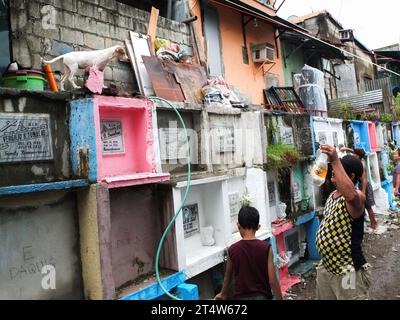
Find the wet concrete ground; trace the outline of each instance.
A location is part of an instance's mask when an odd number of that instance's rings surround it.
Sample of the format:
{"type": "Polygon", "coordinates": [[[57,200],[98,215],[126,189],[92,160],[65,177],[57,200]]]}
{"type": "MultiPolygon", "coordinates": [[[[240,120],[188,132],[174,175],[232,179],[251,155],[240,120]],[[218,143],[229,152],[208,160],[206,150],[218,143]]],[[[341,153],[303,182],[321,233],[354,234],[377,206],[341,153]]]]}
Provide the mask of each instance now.
{"type": "MultiPolygon", "coordinates": [[[[372,281],[370,291],[370,300],[400,300],[400,229],[390,229],[397,226],[388,224],[390,230],[380,235],[374,234],[365,234],[363,247],[365,256],[368,262],[373,266],[372,275],[372,281]]],[[[290,289],[284,299],[287,300],[315,300],[315,285],[316,275],[315,268],[307,275],[303,276],[303,282],[296,285],[290,289]]],[[[385,225],[385,221],[381,220],[380,223],[385,225]]]]}

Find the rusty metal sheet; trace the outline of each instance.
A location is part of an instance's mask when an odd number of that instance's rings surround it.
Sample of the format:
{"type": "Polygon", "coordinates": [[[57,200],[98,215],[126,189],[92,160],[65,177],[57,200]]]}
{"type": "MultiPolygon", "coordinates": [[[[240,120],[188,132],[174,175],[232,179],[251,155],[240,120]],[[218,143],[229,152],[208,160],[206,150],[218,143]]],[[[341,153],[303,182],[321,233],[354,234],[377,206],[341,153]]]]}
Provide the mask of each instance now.
{"type": "Polygon", "coordinates": [[[203,101],[201,90],[202,87],[207,84],[207,77],[204,68],[198,65],[180,63],[176,63],[172,61],[162,60],[155,57],[142,57],[157,96],[170,100],[177,101],[183,101],[191,103],[202,103],[203,101]]]}
{"type": "Polygon", "coordinates": [[[207,84],[207,77],[204,68],[198,65],[187,64],[181,63],[175,63],[171,61],[163,61],[162,63],[168,71],[169,73],[173,73],[183,92],[185,98],[185,102],[193,103],[197,103],[201,104],[203,101],[201,90],[202,87],[207,84]]]}
{"type": "Polygon", "coordinates": [[[173,101],[184,101],[185,99],[182,91],[180,86],[175,79],[175,75],[167,72],[164,68],[162,64],[163,61],[156,57],[144,56],[142,58],[151,81],[156,95],[161,98],[173,101]]]}

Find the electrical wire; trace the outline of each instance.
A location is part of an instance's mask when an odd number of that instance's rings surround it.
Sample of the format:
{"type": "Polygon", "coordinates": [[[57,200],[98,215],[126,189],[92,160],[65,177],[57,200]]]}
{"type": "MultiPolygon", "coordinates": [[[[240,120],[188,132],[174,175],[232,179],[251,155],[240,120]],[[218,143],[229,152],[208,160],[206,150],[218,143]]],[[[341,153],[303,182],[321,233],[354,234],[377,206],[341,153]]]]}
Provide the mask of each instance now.
{"type": "Polygon", "coordinates": [[[181,212],[185,203],[190,189],[191,175],[191,170],[190,149],[189,138],[185,124],[183,119],[181,115],[174,105],[168,101],[162,98],[156,97],[150,97],[149,99],[153,101],[153,102],[158,101],[162,102],[166,104],[175,111],[182,125],[185,134],[186,140],[186,147],[187,167],[188,165],[187,174],[187,183],[186,190],[179,209],[175,212],[174,216],[170,222],[165,230],[159,243],[157,248],[155,265],[157,282],[162,290],[166,295],[174,300],[182,300],[175,296],[168,291],[163,285],[160,278],[159,269],[159,259],[164,241],[169,231],[174,224],[177,218],[181,212]]]}
{"type": "MultiPolygon", "coordinates": [[[[377,67],[395,75],[400,76],[400,74],[385,67],[379,65],[353,53],[338,47],[317,37],[313,34],[306,32],[294,27],[291,27],[273,19],[265,16],[263,16],[256,12],[252,10],[242,6],[240,4],[232,2],[228,0],[223,1],[236,6],[242,8],[242,10],[239,9],[220,2],[216,0],[209,0],[209,1],[219,5],[224,6],[237,11],[244,13],[249,14],[249,11],[255,17],[262,19],[260,20],[265,20],[271,23],[279,25],[292,30],[310,38],[325,44],[326,45],[338,50],[344,53],[348,54],[365,62],[373,65],[377,67]]],[[[361,50],[360,48],[356,48],[357,50],[361,50]]],[[[367,51],[369,54],[372,54],[367,51]]],[[[379,56],[386,57],[381,55],[379,56]]]]}

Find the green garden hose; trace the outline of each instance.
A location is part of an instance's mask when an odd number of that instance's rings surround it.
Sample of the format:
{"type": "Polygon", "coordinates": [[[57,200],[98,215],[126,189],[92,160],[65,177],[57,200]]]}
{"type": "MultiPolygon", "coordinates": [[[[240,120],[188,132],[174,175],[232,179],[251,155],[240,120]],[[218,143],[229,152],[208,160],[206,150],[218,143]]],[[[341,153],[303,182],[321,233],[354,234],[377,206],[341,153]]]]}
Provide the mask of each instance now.
{"type": "Polygon", "coordinates": [[[158,101],[162,102],[166,104],[174,110],[178,117],[181,123],[185,133],[186,141],[186,150],[187,164],[188,168],[187,173],[188,174],[187,181],[186,191],[183,198],[182,202],[179,208],[175,213],[172,219],[165,230],[160,241],[157,249],[155,265],[156,273],[157,280],[159,285],[165,294],[171,298],[175,300],[182,300],[177,297],[171,294],[163,285],[160,278],[159,269],[159,259],[162,247],[165,239],[170,229],[174,224],[176,219],[181,212],[183,207],[185,203],[190,189],[191,175],[191,170],[190,165],[191,167],[190,156],[190,149],[189,140],[186,127],[182,117],[178,110],[177,110],[175,106],[168,101],[164,99],[157,97],[149,97],[154,102],[158,101]]]}

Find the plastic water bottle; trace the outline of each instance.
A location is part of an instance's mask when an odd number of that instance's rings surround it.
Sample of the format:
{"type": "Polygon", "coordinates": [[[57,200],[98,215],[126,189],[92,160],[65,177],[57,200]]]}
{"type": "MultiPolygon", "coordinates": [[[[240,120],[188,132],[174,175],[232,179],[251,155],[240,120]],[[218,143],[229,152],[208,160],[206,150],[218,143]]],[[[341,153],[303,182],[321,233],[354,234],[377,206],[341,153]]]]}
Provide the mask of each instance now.
{"type": "Polygon", "coordinates": [[[311,173],[313,177],[313,184],[319,187],[325,182],[328,170],[328,156],[324,153],[322,153],[319,149],[317,153],[316,161],[311,171],[311,173]]]}

